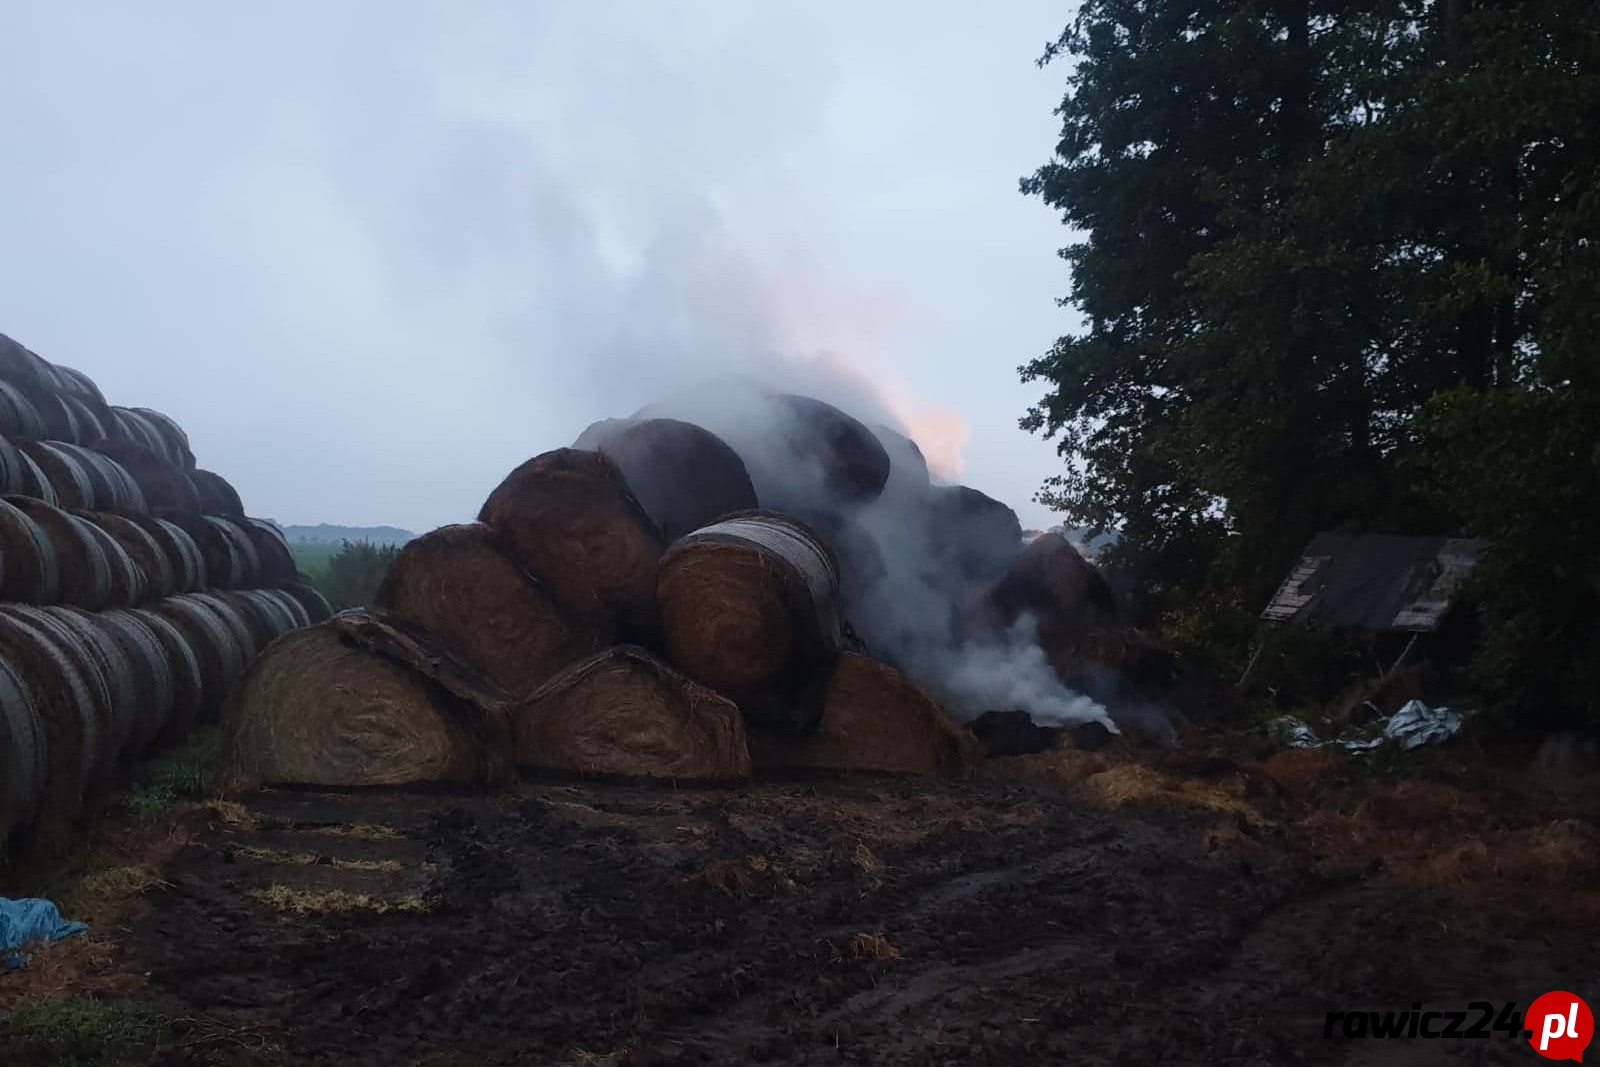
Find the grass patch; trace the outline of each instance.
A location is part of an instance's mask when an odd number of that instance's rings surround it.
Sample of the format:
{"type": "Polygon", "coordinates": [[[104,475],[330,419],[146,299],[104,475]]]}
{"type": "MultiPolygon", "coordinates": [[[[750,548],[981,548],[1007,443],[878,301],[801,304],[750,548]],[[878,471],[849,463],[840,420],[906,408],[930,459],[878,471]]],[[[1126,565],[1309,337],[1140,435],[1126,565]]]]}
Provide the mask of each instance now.
{"type": "Polygon", "coordinates": [[[203,798],[213,793],[221,752],[221,733],[214,727],[205,727],[193,732],[182,748],[152,764],[126,798],[126,807],[139,821],[148,823],[161,818],[179,801],[203,798]]]}
{"type": "Polygon", "coordinates": [[[172,1021],[144,1005],[84,999],[24,1004],[0,1015],[0,1047],[6,1047],[14,1053],[49,1058],[49,1062],[64,1066],[106,1063],[155,1050],[172,1032],[172,1021]]]}

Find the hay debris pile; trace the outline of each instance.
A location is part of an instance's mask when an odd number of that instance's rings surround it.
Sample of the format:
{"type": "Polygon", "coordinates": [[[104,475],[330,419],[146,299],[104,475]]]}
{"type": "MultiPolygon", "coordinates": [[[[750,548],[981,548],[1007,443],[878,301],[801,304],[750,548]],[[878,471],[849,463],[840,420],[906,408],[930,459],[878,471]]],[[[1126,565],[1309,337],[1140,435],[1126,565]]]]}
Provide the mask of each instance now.
{"type": "Polygon", "coordinates": [[[277,637],[330,615],[328,605],[298,577],[282,535],[271,524],[245,517],[236,492],[219,476],[198,470],[187,437],[175,421],[151,409],[112,407],[83,373],[53,364],[0,334],[0,858],[59,847],[130,767],[217,715],[225,694],[253,659],[277,637]]]}
{"type": "Polygon", "coordinates": [[[238,784],[336,785],[495,782],[510,763],[522,771],[696,780],[738,780],[755,773],[842,771],[950,775],[966,772],[982,747],[954,721],[1017,707],[1005,693],[973,695],[971,659],[992,655],[1003,676],[1019,619],[1035,621],[1031,663],[1050,678],[1030,680],[1048,710],[1073,702],[1099,707],[1064,688],[1063,679],[1115,624],[1115,606],[1098,574],[1060,537],[1025,545],[1013,511],[970,487],[936,484],[918,447],[899,431],[873,429],[839,408],[806,396],[767,393],[700,412],[675,402],[593,424],[570,446],[539,454],[516,468],[490,493],[474,523],[443,527],[413,541],[390,567],[370,615],[344,615],[280,643],[250,671],[224,713],[230,761],[238,784]]]}

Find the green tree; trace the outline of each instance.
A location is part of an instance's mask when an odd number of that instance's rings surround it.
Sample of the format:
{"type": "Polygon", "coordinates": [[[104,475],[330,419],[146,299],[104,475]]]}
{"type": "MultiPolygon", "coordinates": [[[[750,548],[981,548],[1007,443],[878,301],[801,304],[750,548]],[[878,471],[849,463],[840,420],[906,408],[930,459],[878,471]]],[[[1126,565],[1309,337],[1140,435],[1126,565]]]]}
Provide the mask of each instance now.
{"type": "Polygon", "coordinates": [[[1043,495],[1075,519],[1123,529],[1116,553],[1170,600],[1213,603],[1253,613],[1308,536],[1322,528],[1379,528],[1419,533],[1480,532],[1497,538],[1489,585],[1518,541],[1547,542],[1530,531],[1550,513],[1533,507],[1517,526],[1493,519],[1495,492],[1472,451],[1493,441],[1495,455],[1526,468],[1529,485],[1549,456],[1530,446],[1514,421],[1532,413],[1572,430],[1564,448],[1587,457],[1582,415],[1594,394],[1600,153],[1590,112],[1600,95],[1600,9],[1557,1],[1401,0],[1174,3],[1169,0],[1089,0],[1047,58],[1072,56],[1057,156],[1022,185],[1047,200],[1081,236],[1065,253],[1083,327],[1021,370],[1050,389],[1023,424],[1058,439],[1069,468],[1043,495]]]}
{"type": "Polygon", "coordinates": [[[390,565],[399,554],[401,545],[377,545],[364,541],[353,542],[346,539],[338,552],[330,558],[325,571],[318,578],[317,585],[336,611],[369,606],[390,565]]]}

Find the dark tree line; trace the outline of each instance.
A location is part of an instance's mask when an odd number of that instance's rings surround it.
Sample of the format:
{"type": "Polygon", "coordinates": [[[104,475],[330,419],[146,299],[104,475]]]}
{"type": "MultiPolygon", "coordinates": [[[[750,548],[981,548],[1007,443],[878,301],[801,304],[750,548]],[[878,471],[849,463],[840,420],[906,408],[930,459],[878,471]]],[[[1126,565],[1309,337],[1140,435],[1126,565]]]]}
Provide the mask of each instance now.
{"type": "Polygon", "coordinates": [[[1308,537],[1324,529],[1483,535],[1494,543],[1476,592],[1483,625],[1475,674],[1479,694],[1496,708],[1554,719],[1600,718],[1600,248],[1600,6],[1563,0],[1253,0],[1089,0],[1042,61],[1071,63],[1054,158],[1022,183],[1072,227],[1070,305],[1083,325],[1021,371],[1049,388],[1023,425],[1057,439],[1068,469],[1043,495],[1075,520],[1123,532],[1114,555],[1150,589],[1153,608],[1234,645],[1308,537]]]}

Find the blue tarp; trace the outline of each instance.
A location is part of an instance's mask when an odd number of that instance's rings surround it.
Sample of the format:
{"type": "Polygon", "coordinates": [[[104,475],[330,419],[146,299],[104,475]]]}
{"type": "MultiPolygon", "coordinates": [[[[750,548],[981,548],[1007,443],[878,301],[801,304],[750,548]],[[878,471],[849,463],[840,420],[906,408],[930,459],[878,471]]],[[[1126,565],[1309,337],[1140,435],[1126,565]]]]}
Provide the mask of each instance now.
{"type": "Polygon", "coordinates": [[[55,941],[84,932],[89,928],[82,922],[65,920],[53,902],[38,898],[25,898],[13,899],[0,897],[0,968],[15,969],[24,966],[28,957],[16,949],[34,940],[55,941]]]}

